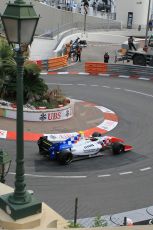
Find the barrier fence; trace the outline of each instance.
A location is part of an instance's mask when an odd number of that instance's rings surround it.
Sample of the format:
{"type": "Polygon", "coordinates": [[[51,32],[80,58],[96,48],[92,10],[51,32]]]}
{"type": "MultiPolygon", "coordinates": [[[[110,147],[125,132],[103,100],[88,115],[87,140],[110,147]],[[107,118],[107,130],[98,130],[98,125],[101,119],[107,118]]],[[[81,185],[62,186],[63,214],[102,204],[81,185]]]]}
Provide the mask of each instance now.
{"type": "Polygon", "coordinates": [[[67,66],[67,64],[68,56],[66,55],[63,56],[49,59],[48,62],[48,70],[58,69],[58,68],[62,67],[67,66]]]}
{"type": "Polygon", "coordinates": [[[36,61],[37,65],[39,65],[42,70],[52,70],[67,66],[68,57],[69,56],[65,55],[60,57],[51,58],[47,60],[38,60],[36,61]]]}
{"type": "Polygon", "coordinates": [[[148,78],[153,77],[153,67],[139,66],[134,65],[120,64],[109,64],[105,63],[91,62],[86,62],[85,65],[85,72],[92,74],[100,74],[98,73],[109,74],[123,75],[132,76],[140,76],[148,78]]]}
{"type": "MultiPolygon", "coordinates": [[[[113,74],[119,75],[132,76],[136,76],[148,78],[153,78],[153,67],[143,66],[132,65],[124,64],[113,64],[98,62],[85,62],[85,67],[84,65],[85,71],[86,73],[95,74],[100,74],[98,73],[106,74],[110,74],[115,75],[113,74]]],[[[37,60],[36,62],[40,67],[43,70],[55,70],[59,68],[64,67],[68,65],[68,56],[66,55],[58,57],[47,59],[49,60],[37,60]]]]}
{"type": "Polygon", "coordinates": [[[85,72],[92,74],[105,73],[107,72],[107,67],[106,63],[94,62],[86,62],[85,65],[85,72]]]}

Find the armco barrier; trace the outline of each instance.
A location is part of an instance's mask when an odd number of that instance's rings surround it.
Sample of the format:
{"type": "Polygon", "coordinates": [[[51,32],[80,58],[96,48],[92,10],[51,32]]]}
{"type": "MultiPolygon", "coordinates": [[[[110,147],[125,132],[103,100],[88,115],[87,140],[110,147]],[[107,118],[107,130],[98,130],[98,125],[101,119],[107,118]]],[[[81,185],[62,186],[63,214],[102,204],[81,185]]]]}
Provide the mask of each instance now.
{"type": "Polygon", "coordinates": [[[107,71],[107,64],[106,63],[94,62],[86,62],[85,65],[85,72],[91,73],[91,74],[106,73],[107,71]]]}
{"type": "Polygon", "coordinates": [[[42,69],[44,70],[48,69],[48,60],[42,60],[42,69]]]}
{"type": "Polygon", "coordinates": [[[43,70],[48,70],[48,60],[37,60],[36,62],[38,66],[39,64],[39,67],[43,70]]]}
{"type": "Polygon", "coordinates": [[[139,66],[135,65],[119,64],[108,64],[107,73],[110,74],[124,75],[131,76],[138,76],[147,77],[145,78],[150,77],[148,78],[152,77],[153,77],[153,67],[139,66]]]}
{"type": "Polygon", "coordinates": [[[101,73],[121,75],[134,76],[141,76],[147,78],[153,78],[153,67],[139,66],[135,65],[121,64],[115,64],[91,62],[86,62],[85,65],[85,72],[93,74],[97,74],[101,73]]]}
{"type": "Polygon", "coordinates": [[[48,70],[52,70],[57,69],[61,67],[67,66],[67,59],[68,59],[67,55],[64,55],[64,56],[52,58],[48,60],[48,70]]]}

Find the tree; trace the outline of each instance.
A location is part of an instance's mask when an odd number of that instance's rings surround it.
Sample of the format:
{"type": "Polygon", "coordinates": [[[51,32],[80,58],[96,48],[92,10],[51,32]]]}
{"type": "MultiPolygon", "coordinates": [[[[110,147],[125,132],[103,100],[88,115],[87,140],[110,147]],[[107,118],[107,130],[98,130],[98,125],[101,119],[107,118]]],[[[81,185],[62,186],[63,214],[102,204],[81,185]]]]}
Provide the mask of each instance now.
{"type": "Polygon", "coordinates": [[[40,74],[41,70],[40,68],[37,64],[32,61],[26,61],[24,65],[24,95],[25,103],[29,101],[30,100],[35,99],[42,100],[44,95],[47,91],[48,90],[48,86],[44,83],[43,79],[40,78],[40,74]]]}
{"type": "MultiPolygon", "coordinates": [[[[16,63],[14,59],[15,54],[13,50],[9,45],[7,41],[3,38],[1,38],[0,41],[0,97],[4,99],[13,102],[17,101],[16,100],[16,85],[17,71],[17,67],[16,63]]],[[[33,99],[33,100],[42,98],[44,93],[48,90],[48,86],[44,83],[43,79],[40,78],[40,74],[41,70],[37,64],[31,61],[25,61],[24,66],[24,103],[26,103],[30,100],[33,99]]]]}
{"type": "Polygon", "coordinates": [[[0,93],[1,95],[3,90],[4,92],[5,84],[4,86],[5,81],[8,77],[9,75],[11,76],[16,75],[16,64],[14,59],[13,58],[13,52],[8,43],[4,38],[0,38],[0,93]]]}

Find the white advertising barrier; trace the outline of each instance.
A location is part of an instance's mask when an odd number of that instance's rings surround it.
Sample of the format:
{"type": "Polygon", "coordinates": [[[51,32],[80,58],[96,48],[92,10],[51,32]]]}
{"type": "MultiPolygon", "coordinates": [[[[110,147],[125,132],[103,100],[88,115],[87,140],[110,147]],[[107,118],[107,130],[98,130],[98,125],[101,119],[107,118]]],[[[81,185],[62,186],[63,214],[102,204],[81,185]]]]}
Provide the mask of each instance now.
{"type": "MultiPolygon", "coordinates": [[[[44,121],[42,122],[48,121],[46,122],[52,121],[56,121],[65,120],[71,118],[73,115],[74,107],[74,103],[71,102],[71,103],[66,106],[60,108],[52,109],[34,110],[24,109],[23,113],[24,115],[24,121],[44,121]]],[[[0,107],[0,110],[3,110],[3,116],[7,118],[16,119],[16,109],[10,108],[5,108],[0,107]]]]}

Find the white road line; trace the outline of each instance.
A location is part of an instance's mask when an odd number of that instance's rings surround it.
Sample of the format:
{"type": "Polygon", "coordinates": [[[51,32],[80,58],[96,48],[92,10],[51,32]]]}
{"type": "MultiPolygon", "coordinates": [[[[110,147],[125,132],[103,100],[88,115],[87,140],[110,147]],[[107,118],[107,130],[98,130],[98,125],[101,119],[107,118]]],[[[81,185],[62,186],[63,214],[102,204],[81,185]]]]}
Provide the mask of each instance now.
{"type": "Polygon", "coordinates": [[[147,81],[151,79],[140,77],[139,76],[138,80],[146,80],[147,81]]]}
{"type": "Polygon", "coordinates": [[[122,78],[130,78],[130,76],[120,75],[117,77],[122,78]]]}
{"type": "Polygon", "coordinates": [[[150,97],[153,97],[153,95],[144,93],[137,91],[127,89],[123,89],[128,92],[132,92],[138,94],[150,97]]]}
{"type": "Polygon", "coordinates": [[[98,75],[100,76],[109,77],[110,75],[111,74],[107,74],[99,73],[98,75]]]}
{"type": "Polygon", "coordinates": [[[70,84],[60,83],[47,83],[47,85],[63,85],[67,86],[71,85],[69,86],[74,85],[72,84],[68,83],[70,84]]]}
{"type": "MultiPolygon", "coordinates": [[[[63,175],[55,176],[41,175],[31,174],[24,174],[25,176],[39,178],[57,178],[72,179],[76,179],[87,178],[87,176],[61,176],[63,175]]],[[[9,172],[9,174],[14,175],[17,173],[9,172]]]]}
{"type": "Polygon", "coordinates": [[[81,72],[79,72],[78,75],[89,75],[89,73],[81,72]]]}
{"type": "Polygon", "coordinates": [[[152,169],[151,167],[148,167],[140,169],[140,171],[146,171],[152,169]]]}
{"type": "Polygon", "coordinates": [[[114,87],[116,88],[113,89],[120,90],[121,88],[114,87]]]}
{"type": "Polygon", "coordinates": [[[48,75],[48,73],[46,72],[41,72],[40,76],[41,75],[48,75]]]}
{"type": "Polygon", "coordinates": [[[110,174],[105,174],[103,175],[97,175],[98,178],[105,177],[110,177],[112,175],[110,174]]]}
{"type": "Polygon", "coordinates": [[[100,86],[106,88],[112,88],[108,86],[103,85],[105,86],[100,86]]]}
{"type": "Polygon", "coordinates": [[[76,84],[79,86],[88,86],[85,84],[76,84]]]}
{"type": "Polygon", "coordinates": [[[69,72],[57,72],[58,75],[62,75],[60,74],[64,75],[69,74],[69,72]]]}
{"type": "Polygon", "coordinates": [[[89,86],[97,87],[99,85],[91,85],[89,86]]]}
{"type": "Polygon", "coordinates": [[[125,172],[119,173],[119,175],[123,175],[132,174],[134,172],[130,171],[125,172]]]}

